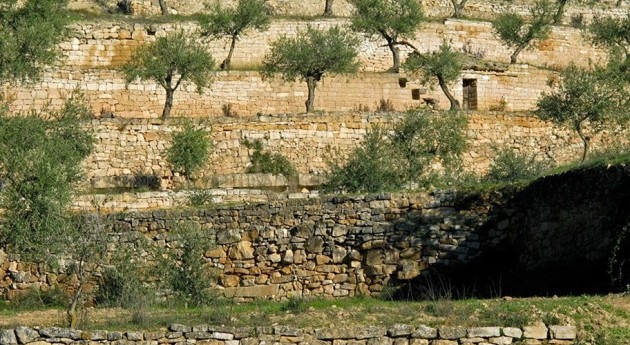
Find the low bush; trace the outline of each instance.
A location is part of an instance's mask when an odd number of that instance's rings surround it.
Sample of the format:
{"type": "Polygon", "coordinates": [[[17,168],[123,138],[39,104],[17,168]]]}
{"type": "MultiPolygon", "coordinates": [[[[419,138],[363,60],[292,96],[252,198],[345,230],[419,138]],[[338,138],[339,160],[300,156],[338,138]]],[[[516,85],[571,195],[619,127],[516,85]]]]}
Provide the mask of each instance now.
{"type": "Polygon", "coordinates": [[[172,144],[170,148],[166,151],[168,161],[175,172],[179,172],[187,178],[191,178],[206,164],[211,147],[211,143],[209,139],[206,129],[196,127],[189,121],[185,122],[181,130],[173,135],[172,144]]]}
{"type": "Polygon", "coordinates": [[[491,182],[514,182],[536,178],[549,168],[549,164],[536,158],[535,154],[526,154],[520,153],[510,148],[506,148],[498,151],[486,175],[486,179],[491,182]]]}
{"type": "Polygon", "coordinates": [[[262,141],[259,139],[253,141],[245,140],[244,145],[248,148],[254,150],[250,157],[251,165],[247,168],[247,173],[269,173],[275,175],[281,175],[289,179],[297,176],[297,171],[291,162],[286,157],[281,154],[264,151],[262,141]]]}
{"type": "Polygon", "coordinates": [[[370,129],[345,162],[338,160],[330,162],[330,172],[324,187],[325,191],[349,192],[353,193],[364,192],[377,192],[398,190],[411,184],[418,183],[436,174],[443,174],[459,167],[459,159],[467,145],[465,133],[467,122],[465,117],[451,113],[437,115],[424,111],[409,111],[403,120],[391,129],[375,126],[370,129]]]}

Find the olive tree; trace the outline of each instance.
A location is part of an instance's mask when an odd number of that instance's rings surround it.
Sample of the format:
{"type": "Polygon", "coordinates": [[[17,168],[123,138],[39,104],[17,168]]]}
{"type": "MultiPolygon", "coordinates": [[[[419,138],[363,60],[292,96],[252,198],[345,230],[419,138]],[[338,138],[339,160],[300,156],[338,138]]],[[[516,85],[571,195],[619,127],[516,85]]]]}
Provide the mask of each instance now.
{"type": "Polygon", "coordinates": [[[453,96],[449,90],[448,85],[459,80],[463,67],[463,58],[462,54],[452,49],[450,45],[444,40],[438,50],[431,53],[423,54],[416,51],[410,55],[403,65],[404,69],[408,70],[413,74],[419,74],[421,77],[421,82],[426,85],[436,80],[441,89],[449,100],[450,104],[450,110],[459,110],[460,106],[459,101],[453,96]]]}
{"type": "Polygon", "coordinates": [[[627,58],[630,54],[630,19],[627,15],[622,18],[606,17],[595,17],[588,29],[590,39],[594,44],[608,49],[614,52],[620,52],[627,58]]]}
{"type": "Polygon", "coordinates": [[[357,38],[345,30],[336,26],[324,31],[309,26],[306,31],[299,31],[295,37],[282,36],[276,41],[271,44],[271,51],[264,57],[262,73],[264,77],[270,77],[279,74],[284,81],[305,80],[308,90],[308,97],[305,103],[307,112],[312,112],[314,108],[315,91],[317,84],[325,74],[338,73],[353,73],[358,69],[357,52],[359,42],[357,38]]]}
{"type": "Polygon", "coordinates": [[[405,45],[405,39],[413,38],[416,31],[424,21],[424,16],[421,3],[417,0],[349,0],[356,8],[355,12],[352,18],[352,29],[358,32],[363,32],[370,36],[380,37],[386,41],[386,45],[392,53],[393,59],[393,64],[392,71],[398,74],[400,67],[399,45],[405,45]]]}
{"type": "Polygon", "coordinates": [[[44,67],[56,61],[60,55],[55,47],[63,40],[67,33],[65,26],[68,22],[67,0],[33,0],[21,1],[19,5],[17,0],[0,0],[0,52],[0,82],[9,80],[16,81],[21,81],[37,79],[44,67]]]}
{"type": "Polygon", "coordinates": [[[492,24],[500,40],[506,45],[514,50],[510,58],[510,63],[513,64],[517,62],[518,55],[525,49],[536,41],[544,40],[549,36],[550,26],[553,21],[553,7],[548,0],[537,0],[530,9],[531,22],[527,23],[525,18],[515,13],[505,13],[498,16],[492,24]]]}
{"type": "Polygon", "coordinates": [[[587,69],[572,65],[563,71],[561,75],[561,80],[554,84],[554,89],[549,93],[543,93],[537,103],[536,113],[542,120],[549,120],[576,132],[583,144],[581,162],[586,159],[590,146],[591,136],[604,128],[611,123],[627,122],[628,118],[627,103],[628,94],[619,78],[612,78],[606,69],[598,67],[587,69]]]}
{"type": "Polygon", "coordinates": [[[208,36],[217,39],[225,37],[230,40],[230,47],[228,55],[219,67],[224,70],[229,70],[232,57],[236,45],[236,41],[250,29],[262,31],[268,28],[270,20],[266,10],[264,0],[239,0],[237,6],[233,8],[222,6],[220,2],[208,7],[210,13],[200,15],[199,20],[202,36],[208,36]]]}
{"type": "Polygon", "coordinates": [[[446,116],[433,114],[425,111],[409,111],[402,120],[391,128],[373,126],[366,134],[361,142],[350,154],[347,160],[343,162],[338,160],[331,162],[331,170],[323,189],[328,191],[357,192],[378,192],[399,190],[410,183],[419,182],[431,172],[431,166],[438,162],[447,170],[456,166],[467,145],[466,131],[467,122],[465,117],[458,115],[446,116]]]}
{"type": "Polygon", "coordinates": [[[72,282],[72,297],[68,309],[68,320],[71,328],[77,324],[77,307],[84,294],[83,290],[93,267],[99,264],[107,242],[99,240],[103,233],[96,223],[87,219],[71,215],[67,210],[72,198],[74,186],[81,178],[81,162],[91,153],[94,141],[91,133],[86,130],[83,123],[91,114],[84,97],[75,93],[66,102],[63,108],[57,111],[35,111],[17,116],[8,115],[6,111],[0,111],[0,177],[4,187],[0,191],[0,206],[4,211],[3,217],[6,221],[0,229],[0,246],[8,253],[19,255],[23,262],[42,263],[56,268],[61,257],[70,264],[63,268],[68,275],[73,274],[78,278],[72,282]]]}
{"type": "Polygon", "coordinates": [[[162,117],[166,118],[170,115],[175,91],[183,84],[188,83],[194,84],[197,88],[197,92],[201,93],[204,88],[209,86],[214,65],[214,61],[211,55],[198,43],[187,39],[181,31],[167,36],[157,38],[155,42],[150,43],[137,49],[128,63],[123,66],[126,84],[128,84],[138,79],[143,80],[151,80],[158,83],[167,92],[162,117]]]}
{"type": "Polygon", "coordinates": [[[323,16],[333,16],[333,0],[325,0],[325,9],[323,13],[323,16]]]}
{"type": "Polygon", "coordinates": [[[468,0],[451,0],[454,10],[453,17],[456,18],[461,18],[464,14],[465,6],[468,0]]]}

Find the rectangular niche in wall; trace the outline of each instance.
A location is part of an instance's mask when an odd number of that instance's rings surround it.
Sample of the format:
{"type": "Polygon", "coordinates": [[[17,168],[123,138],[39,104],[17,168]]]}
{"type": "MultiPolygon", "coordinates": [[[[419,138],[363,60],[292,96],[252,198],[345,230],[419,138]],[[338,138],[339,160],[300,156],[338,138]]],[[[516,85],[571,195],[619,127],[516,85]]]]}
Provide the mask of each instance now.
{"type": "Polygon", "coordinates": [[[478,106],[477,91],[477,79],[463,79],[463,101],[462,108],[465,110],[477,110],[478,106]]]}
{"type": "Polygon", "coordinates": [[[412,89],[411,92],[412,96],[412,100],[420,100],[421,90],[422,89],[412,89]]]}

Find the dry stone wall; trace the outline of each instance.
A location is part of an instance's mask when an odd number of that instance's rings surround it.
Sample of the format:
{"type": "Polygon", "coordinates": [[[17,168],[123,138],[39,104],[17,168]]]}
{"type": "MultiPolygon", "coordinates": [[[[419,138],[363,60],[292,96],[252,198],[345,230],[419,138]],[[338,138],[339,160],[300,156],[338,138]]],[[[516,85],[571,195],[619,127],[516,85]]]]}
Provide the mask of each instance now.
{"type": "MultiPolygon", "coordinates": [[[[198,122],[210,131],[214,149],[208,158],[208,164],[200,177],[200,182],[225,188],[262,186],[274,187],[287,185],[275,180],[251,180],[245,175],[230,178],[230,175],[245,173],[250,163],[251,150],[244,146],[244,140],[262,140],[265,150],[282,154],[296,167],[300,175],[300,186],[310,186],[319,184],[323,175],[327,172],[329,159],[343,159],[358,145],[368,129],[375,124],[390,125],[401,119],[402,114],[376,113],[333,113],[335,114],[259,116],[252,118],[218,118],[210,122],[198,122]]],[[[172,133],[178,130],[181,123],[178,119],[165,120],[155,119],[100,119],[92,121],[92,127],[97,140],[95,151],[84,163],[86,178],[85,184],[95,188],[123,186],[137,177],[148,176],[158,179],[156,185],[167,189],[175,179],[165,158],[165,151],[170,145],[172,133]]],[[[556,163],[562,163],[578,159],[581,148],[580,140],[571,132],[530,116],[511,113],[476,112],[468,114],[470,146],[462,161],[464,168],[469,171],[485,171],[496,154],[495,148],[510,147],[522,153],[536,153],[539,159],[549,159],[556,163]]],[[[610,134],[593,138],[593,149],[601,148],[611,140],[610,134]]]]}
{"type": "MultiPolygon", "coordinates": [[[[67,66],[87,68],[100,67],[117,67],[127,61],[138,46],[175,30],[182,30],[195,36],[198,27],[193,23],[188,22],[169,24],[140,24],[103,22],[76,24],[71,27],[76,34],[68,41],[59,45],[67,57],[65,62],[67,66]]],[[[511,51],[500,42],[495,35],[490,22],[475,21],[456,19],[447,19],[443,23],[429,22],[423,25],[409,42],[423,52],[436,50],[445,39],[456,49],[463,49],[487,60],[508,63],[511,51]]],[[[570,27],[554,26],[549,39],[541,42],[536,49],[529,49],[519,54],[519,62],[540,66],[545,63],[552,67],[563,67],[573,63],[586,66],[591,60],[596,62],[606,57],[604,50],[595,48],[584,38],[581,30],[570,27]]],[[[282,35],[292,36],[309,25],[324,29],[337,25],[346,26],[350,24],[348,19],[341,18],[308,20],[280,19],[274,20],[266,31],[262,32],[253,31],[242,37],[237,44],[232,60],[233,66],[250,67],[260,65],[272,42],[276,40],[282,35]]],[[[390,68],[392,63],[391,53],[381,40],[362,37],[359,57],[364,71],[384,71],[390,68]]],[[[219,61],[227,56],[229,45],[223,40],[205,42],[210,53],[219,61]]],[[[400,47],[403,60],[410,51],[407,47],[400,47]]]]}
{"type": "MultiPolygon", "coordinates": [[[[238,300],[249,300],[258,298],[283,299],[295,296],[345,297],[359,295],[378,295],[390,281],[405,281],[416,277],[431,265],[461,263],[474,259],[486,248],[498,244],[507,237],[507,232],[482,230],[480,226],[487,221],[493,202],[500,202],[502,195],[466,195],[448,191],[429,194],[397,195],[387,194],[349,197],[343,196],[234,205],[197,210],[179,209],[111,215],[114,231],[111,236],[112,250],[133,243],[144,237],[157,248],[176,248],[176,243],[168,236],[175,223],[192,222],[212,233],[205,256],[210,267],[214,267],[217,273],[217,293],[238,300]]],[[[0,295],[11,298],[31,287],[49,289],[52,285],[61,284],[72,277],[40,271],[38,266],[18,262],[11,255],[0,250],[0,295]]]]}
{"type": "Polygon", "coordinates": [[[95,331],[85,332],[78,330],[53,327],[41,328],[18,327],[11,329],[0,330],[0,345],[24,345],[57,344],[75,345],[88,343],[93,344],[114,345],[118,344],[141,345],[175,344],[222,345],[260,345],[269,343],[276,344],[314,344],[323,345],[344,344],[367,345],[448,345],[494,344],[498,345],[509,344],[522,340],[527,344],[534,345],[552,344],[559,345],[572,345],[577,336],[576,326],[540,325],[521,327],[462,327],[454,326],[432,327],[424,325],[397,324],[389,327],[375,325],[371,326],[336,327],[328,329],[302,329],[283,325],[238,328],[222,326],[205,325],[189,326],[178,324],[171,324],[167,330],[149,332],[137,331],[95,331]]]}
{"type": "MultiPolygon", "coordinates": [[[[159,118],[164,105],[165,92],[158,84],[151,82],[137,82],[126,86],[122,74],[116,71],[95,69],[89,70],[69,70],[54,70],[45,74],[42,82],[26,86],[5,86],[4,91],[13,97],[12,111],[27,111],[33,108],[41,108],[48,104],[52,107],[59,107],[67,96],[78,88],[85,91],[93,111],[97,117],[148,118],[159,118]]],[[[235,71],[231,72],[216,72],[212,86],[199,94],[194,86],[180,87],[174,96],[173,116],[185,117],[214,118],[225,114],[233,117],[263,114],[303,113],[307,92],[306,84],[302,82],[285,83],[278,79],[264,80],[258,72],[235,71]]],[[[316,89],[315,108],[321,111],[334,112],[360,110],[371,111],[378,109],[381,101],[388,101],[397,111],[425,106],[425,98],[437,101],[436,108],[448,108],[449,102],[439,89],[428,89],[420,85],[412,78],[401,87],[399,75],[384,73],[361,73],[352,75],[325,76],[316,89]]],[[[533,108],[539,95],[550,88],[545,83],[552,72],[522,66],[513,67],[504,72],[485,72],[465,71],[463,78],[477,80],[478,110],[497,109],[519,111],[533,108]]],[[[452,86],[453,95],[462,100],[463,82],[452,86]]]]}

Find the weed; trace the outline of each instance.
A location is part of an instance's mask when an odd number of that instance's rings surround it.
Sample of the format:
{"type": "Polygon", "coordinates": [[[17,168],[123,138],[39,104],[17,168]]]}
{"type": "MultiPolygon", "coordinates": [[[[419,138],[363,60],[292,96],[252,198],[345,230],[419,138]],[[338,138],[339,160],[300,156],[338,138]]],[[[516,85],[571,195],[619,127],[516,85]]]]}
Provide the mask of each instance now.
{"type": "Polygon", "coordinates": [[[188,192],[186,203],[188,206],[197,208],[204,207],[211,205],[214,201],[214,197],[211,190],[207,189],[195,189],[188,192]]]}
{"type": "Polygon", "coordinates": [[[236,117],[238,116],[237,112],[232,109],[232,104],[224,104],[222,107],[222,112],[224,117],[236,117]]]}
{"type": "Polygon", "coordinates": [[[263,145],[260,139],[255,140],[252,142],[246,139],[243,144],[248,148],[254,150],[250,157],[251,165],[247,168],[247,173],[270,173],[274,175],[282,175],[288,179],[297,177],[297,171],[291,162],[286,157],[281,154],[268,152],[263,151],[263,145]]]}
{"type": "Polygon", "coordinates": [[[282,304],[281,310],[286,312],[290,312],[294,314],[299,314],[305,312],[307,309],[307,305],[305,299],[300,297],[290,297],[287,301],[282,304]]]}
{"type": "Polygon", "coordinates": [[[392,101],[388,99],[387,100],[383,99],[381,99],[377,105],[376,109],[377,109],[378,112],[393,112],[396,110],[392,101]]]}
{"type": "Polygon", "coordinates": [[[64,292],[59,288],[52,288],[46,291],[44,291],[34,287],[19,295],[12,303],[16,309],[25,310],[34,310],[44,308],[54,308],[54,309],[67,307],[68,298],[64,292]]]}
{"type": "Polygon", "coordinates": [[[497,154],[491,165],[486,177],[487,180],[493,182],[515,182],[521,180],[525,180],[534,178],[542,174],[549,167],[549,163],[536,159],[536,155],[522,154],[510,148],[505,148],[501,150],[495,149],[497,154]]]}

